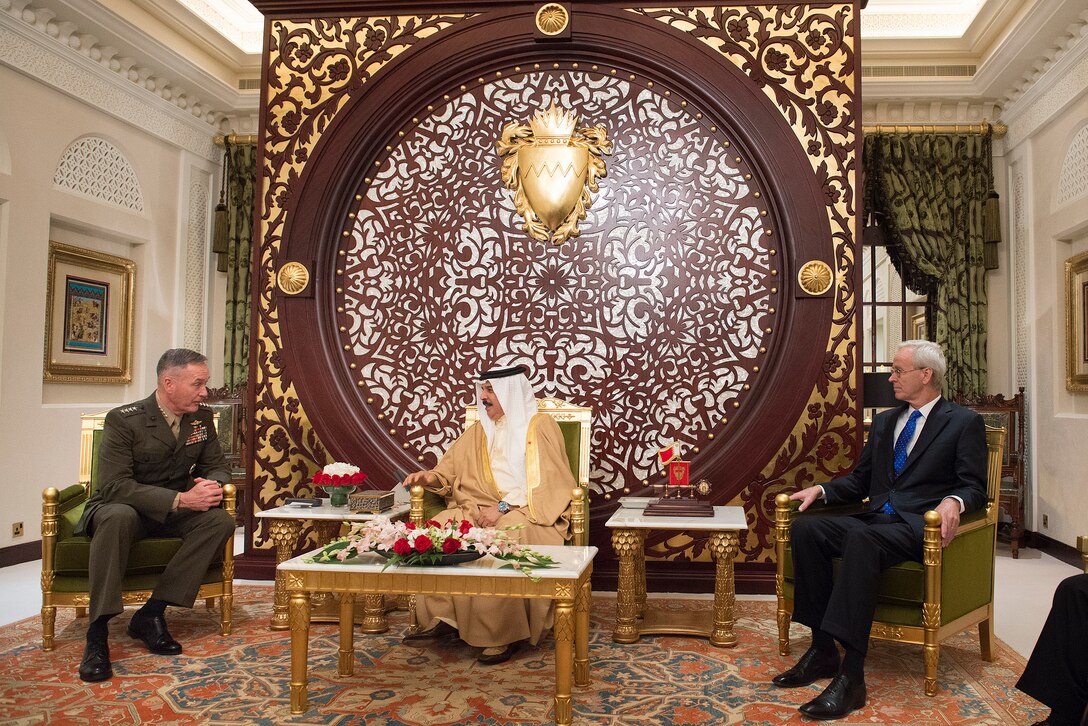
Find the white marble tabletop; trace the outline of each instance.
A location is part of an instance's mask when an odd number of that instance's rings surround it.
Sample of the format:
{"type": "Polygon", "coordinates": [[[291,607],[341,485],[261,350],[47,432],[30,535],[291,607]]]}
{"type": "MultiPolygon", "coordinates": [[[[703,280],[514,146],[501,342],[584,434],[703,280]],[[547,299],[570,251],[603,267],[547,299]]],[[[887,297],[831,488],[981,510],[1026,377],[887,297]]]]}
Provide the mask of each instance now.
{"type": "Polygon", "coordinates": [[[606,523],[606,527],[638,529],[702,531],[743,530],[748,529],[743,507],[734,506],[714,506],[714,517],[654,516],[645,516],[643,508],[619,507],[606,523]]]}
{"type": "MultiPolygon", "coordinates": [[[[402,572],[414,575],[445,575],[503,577],[527,577],[522,573],[509,567],[507,562],[486,555],[478,560],[454,565],[438,566],[387,566],[387,560],[376,554],[365,554],[346,563],[310,563],[305,560],[323,549],[319,548],[279,564],[276,569],[293,572],[322,571],[332,568],[339,572],[375,573],[382,572],[402,572]]],[[[532,550],[543,555],[550,555],[558,564],[549,568],[534,568],[533,575],[548,579],[554,578],[576,580],[587,569],[598,552],[598,548],[590,546],[532,545],[532,550]]]]}
{"type": "Polygon", "coordinates": [[[318,507],[286,505],[256,512],[255,516],[260,518],[353,521],[367,521],[382,517],[393,518],[405,515],[410,511],[410,504],[396,504],[391,508],[379,514],[373,514],[365,512],[353,512],[347,507],[330,507],[328,499],[322,499],[322,504],[318,507]]]}

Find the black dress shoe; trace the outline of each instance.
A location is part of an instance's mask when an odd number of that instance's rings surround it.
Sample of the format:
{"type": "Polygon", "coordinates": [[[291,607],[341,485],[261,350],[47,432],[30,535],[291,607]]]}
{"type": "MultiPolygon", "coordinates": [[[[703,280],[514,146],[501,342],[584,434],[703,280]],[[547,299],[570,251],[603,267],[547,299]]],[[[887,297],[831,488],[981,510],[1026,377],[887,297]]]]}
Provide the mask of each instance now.
{"type": "Polygon", "coordinates": [[[835,677],[824,691],[816,698],[801,706],[799,710],[803,715],[820,720],[831,720],[841,718],[853,711],[864,706],[866,702],[866,689],[864,680],[855,680],[841,673],[835,677]]]}
{"type": "Polygon", "coordinates": [[[771,679],[774,685],[784,688],[792,688],[806,686],[821,678],[832,678],[839,672],[840,662],[837,650],[834,654],[818,652],[816,648],[810,647],[793,667],[771,679]]]}
{"type": "Polygon", "coordinates": [[[172,637],[167,628],[165,620],[161,615],[152,617],[141,617],[134,615],[131,620],[127,631],[129,636],[142,641],[151,653],[162,655],[177,655],[182,653],[182,646],[172,637]]]}
{"type": "Polygon", "coordinates": [[[93,641],[89,640],[86,644],[82,659],[79,668],[79,676],[82,681],[89,682],[99,682],[111,678],[113,674],[109,653],[108,643],[104,640],[100,641],[93,641]]]}
{"type": "Polygon", "coordinates": [[[457,636],[458,630],[444,621],[439,620],[436,625],[414,634],[410,634],[403,637],[402,642],[408,643],[431,640],[435,640],[457,636]]]}
{"type": "Polygon", "coordinates": [[[516,641],[509,644],[499,653],[486,655],[482,653],[475,658],[479,664],[490,665],[502,663],[508,661],[521,647],[522,641],[516,641]]]}

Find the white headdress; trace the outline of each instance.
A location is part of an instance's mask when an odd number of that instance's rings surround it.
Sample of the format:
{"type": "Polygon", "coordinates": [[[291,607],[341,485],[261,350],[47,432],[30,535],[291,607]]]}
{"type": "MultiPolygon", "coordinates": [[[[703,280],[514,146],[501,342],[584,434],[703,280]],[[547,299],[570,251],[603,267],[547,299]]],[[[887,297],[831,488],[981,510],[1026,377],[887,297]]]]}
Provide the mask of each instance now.
{"type": "Polygon", "coordinates": [[[493,369],[482,373],[476,386],[479,417],[490,446],[502,445],[508,462],[524,488],[526,483],[525,453],[527,432],[530,420],[538,412],[535,393],[526,375],[527,370],[523,365],[510,368],[493,369]],[[495,424],[487,414],[481,395],[484,382],[490,383],[505,414],[505,441],[495,442],[495,424]]]}

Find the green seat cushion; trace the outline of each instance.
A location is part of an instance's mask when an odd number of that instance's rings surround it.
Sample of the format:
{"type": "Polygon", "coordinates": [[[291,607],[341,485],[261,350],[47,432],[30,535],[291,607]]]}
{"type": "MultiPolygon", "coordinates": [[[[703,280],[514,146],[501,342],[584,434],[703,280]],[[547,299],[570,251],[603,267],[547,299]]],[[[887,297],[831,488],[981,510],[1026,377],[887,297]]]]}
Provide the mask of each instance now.
{"type": "MultiPolygon", "coordinates": [[[[59,575],[55,578],[52,590],[56,592],[63,592],[86,593],[90,587],[86,574],[81,576],[59,575]]],[[[160,579],[158,572],[153,574],[126,574],[122,581],[122,591],[154,590],[160,579]]],[[[222,565],[218,564],[210,567],[202,580],[202,584],[218,583],[223,581],[222,565]]]]}
{"type": "MultiPolygon", "coordinates": [[[[994,526],[990,525],[957,535],[942,554],[941,582],[941,623],[948,623],[991,602],[993,594],[992,590],[994,559],[994,526]]],[[[878,592],[875,620],[886,623],[908,626],[922,626],[921,606],[925,597],[925,569],[923,563],[906,561],[889,568],[882,576],[878,592]]],[[[787,547],[784,565],[784,596],[793,599],[794,575],[792,548],[787,547]]],[[[964,524],[980,518],[980,513],[972,513],[961,520],[964,524]]],[[[834,561],[834,571],[837,578],[841,562],[837,557],[834,561]]]]}
{"type": "MultiPolygon", "coordinates": [[[[161,573],[166,565],[182,546],[181,538],[157,538],[153,537],[139,540],[131,550],[126,575],[152,574],[161,573]]],[[[58,542],[55,555],[56,571],[58,575],[75,576],[87,576],[91,538],[83,536],[73,536],[58,542]]]]}
{"type": "MultiPolygon", "coordinates": [[[[924,601],[924,569],[921,563],[908,561],[899,563],[884,572],[878,592],[878,603],[885,602],[911,605],[916,606],[924,601]]],[[[791,589],[794,581],[794,570],[792,556],[792,548],[788,548],[785,563],[785,578],[791,589]]],[[[842,562],[836,557],[832,562],[836,579],[842,562]]]]}

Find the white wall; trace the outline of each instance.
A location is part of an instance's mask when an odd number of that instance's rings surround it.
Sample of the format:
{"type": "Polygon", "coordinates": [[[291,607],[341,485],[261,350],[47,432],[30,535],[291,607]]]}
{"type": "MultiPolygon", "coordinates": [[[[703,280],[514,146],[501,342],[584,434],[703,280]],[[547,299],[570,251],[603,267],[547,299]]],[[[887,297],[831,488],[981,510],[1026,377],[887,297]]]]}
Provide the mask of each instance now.
{"type": "Polygon", "coordinates": [[[1009,178],[1013,193],[1021,198],[1012,211],[1012,227],[1020,226],[1022,272],[1016,277],[1026,284],[1025,329],[1013,331],[1027,342],[1030,440],[1033,448],[1029,453],[1031,471],[1028,528],[1066,544],[1074,545],[1078,535],[1088,535],[1088,507],[1085,503],[1088,486],[1088,394],[1066,391],[1065,260],[1088,249],[1088,196],[1081,196],[1058,205],[1059,174],[1075,134],[1088,123],[1088,83],[1083,83],[1078,94],[1069,95],[1068,87],[1061,89],[1066,102],[1059,111],[1009,149],[1009,178]]]}
{"type": "MultiPolygon", "coordinates": [[[[208,226],[215,201],[191,199],[194,189],[217,189],[216,164],[20,73],[0,65],[0,82],[6,101],[0,105],[0,401],[0,465],[5,473],[0,485],[4,505],[0,521],[0,548],[40,539],[41,489],[75,483],[78,472],[79,415],[145,397],[154,389],[154,366],[163,349],[183,345],[186,315],[204,315],[214,302],[201,309],[185,309],[186,289],[185,259],[193,242],[208,226]],[[48,249],[50,239],[133,259],[136,264],[133,381],[130,385],[42,383],[48,249]],[[143,194],[143,213],[55,187],[52,175],[68,145],[85,136],[102,137],[118,148],[134,169],[143,194]],[[11,523],[24,522],[24,536],[13,540],[11,523]],[[196,210],[206,216],[193,228],[190,217],[196,210]]],[[[223,339],[206,325],[202,326],[203,341],[223,339]]],[[[214,289],[214,275],[209,272],[195,284],[214,289]]],[[[217,349],[221,360],[221,342],[203,347],[217,349]]]]}

